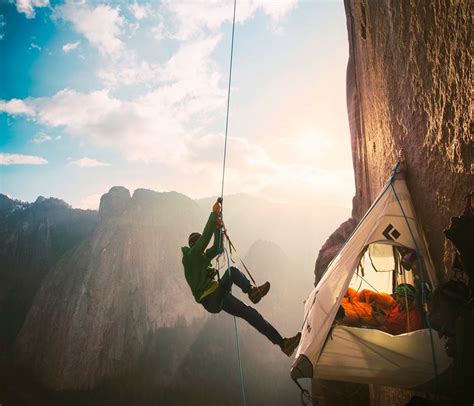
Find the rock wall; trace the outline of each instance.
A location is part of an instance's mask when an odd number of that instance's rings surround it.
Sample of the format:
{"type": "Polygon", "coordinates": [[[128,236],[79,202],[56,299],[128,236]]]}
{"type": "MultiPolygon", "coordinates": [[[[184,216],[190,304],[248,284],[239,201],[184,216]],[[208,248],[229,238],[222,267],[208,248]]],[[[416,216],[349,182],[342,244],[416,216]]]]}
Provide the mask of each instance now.
{"type": "Polygon", "coordinates": [[[18,333],[22,325],[33,299],[44,277],[64,253],[76,246],[92,233],[97,223],[97,213],[93,211],[73,209],[60,199],[39,197],[34,203],[25,203],[10,199],[4,195],[0,194],[0,323],[2,327],[0,331],[0,343],[10,346],[18,333]]]}
{"type": "MultiPolygon", "coordinates": [[[[352,217],[330,236],[320,251],[315,268],[316,284],[329,262],[373,201],[388,178],[392,168],[401,156],[407,162],[407,181],[419,219],[425,232],[432,257],[440,279],[446,279],[449,275],[453,248],[444,238],[443,230],[449,227],[451,217],[461,214],[464,207],[464,196],[474,188],[474,143],[471,120],[472,54],[472,20],[469,1],[424,0],[345,0],[349,45],[349,58],[347,70],[347,100],[356,187],[352,217]]],[[[370,390],[371,404],[404,404],[410,393],[385,387],[384,392],[371,385],[370,390]]],[[[337,395],[345,386],[341,383],[336,390],[330,390],[323,394],[328,404],[339,404],[337,395]]],[[[318,380],[313,380],[313,392],[317,392],[318,380]]]]}
{"type": "Polygon", "coordinates": [[[143,351],[146,335],[162,326],[171,326],[180,318],[187,322],[205,314],[194,302],[182,274],[180,246],[186,241],[190,229],[202,228],[200,208],[190,199],[175,192],[161,193],[138,189],[131,198],[128,189],[116,187],[102,197],[99,214],[100,222],[93,234],[74,249],[68,252],[48,274],[36,296],[16,343],[16,358],[19,364],[33,370],[34,375],[46,386],[55,389],[79,389],[97,386],[104,379],[126,371],[133,366],[143,351]]]}
{"type": "Polygon", "coordinates": [[[473,136],[471,130],[471,75],[472,23],[469,1],[422,1],[418,0],[392,1],[345,0],[350,51],[347,73],[347,99],[356,185],[353,215],[358,221],[379,192],[401,152],[407,161],[407,180],[416,210],[426,234],[433,259],[441,278],[444,273],[445,244],[443,230],[448,227],[451,216],[459,215],[463,207],[463,198],[474,186],[473,136]]]}

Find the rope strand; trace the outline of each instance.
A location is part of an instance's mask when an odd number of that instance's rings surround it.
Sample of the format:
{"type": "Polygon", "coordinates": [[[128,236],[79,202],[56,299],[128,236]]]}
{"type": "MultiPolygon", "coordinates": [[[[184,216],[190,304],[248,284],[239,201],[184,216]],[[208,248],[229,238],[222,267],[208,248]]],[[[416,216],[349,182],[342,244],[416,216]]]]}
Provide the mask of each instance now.
{"type": "MultiPolygon", "coordinates": [[[[229,74],[227,98],[226,120],[225,125],[225,132],[224,145],[223,158],[222,177],[221,194],[220,198],[221,202],[221,220],[222,222],[224,187],[225,183],[226,156],[227,152],[228,126],[229,122],[230,100],[232,76],[234,40],[235,26],[236,6],[236,0],[234,0],[231,43],[230,57],[229,74]]],[[[242,370],[239,338],[236,318],[234,315],[234,326],[236,339],[237,353],[240,381],[242,400],[243,405],[246,406],[246,401],[242,370]]],[[[230,278],[231,276],[231,271],[229,255],[225,250],[227,259],[227,271],[230,278]]],[[[218,248],[223,240],[223,227],[221,227],[219,235],[219,241],[218,248]]]]}
{"type": "MultiPolygon", "coordinates": [[[[228,135],[228,125],[229,119],[230,101],[231,89],[232,75],[233,57],[234,41],[235,25],[236,5],[236,0],[234,0],[233,17],[232,29],[231,46],[230,58],[229,75],[228,88],[227,107],[226,112],[225,135],[224,145],[223,164],[222,177],[221,198],[223,201],[224,190],[225,173],[226,163],[227,141],[228,135]]],[[[223,208],[223,202],[222,203],[221,203],[223,208]]]]}

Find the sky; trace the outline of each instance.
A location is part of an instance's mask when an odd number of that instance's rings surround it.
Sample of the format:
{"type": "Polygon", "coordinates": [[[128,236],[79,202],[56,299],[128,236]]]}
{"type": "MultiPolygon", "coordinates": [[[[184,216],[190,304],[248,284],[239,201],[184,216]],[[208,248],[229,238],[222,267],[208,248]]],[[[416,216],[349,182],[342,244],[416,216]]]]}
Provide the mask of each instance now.
{"type": "MultiPolygon", "coordinates": [[[[61,198],[74,207],[97,209],[101,195],[115,185],[164,191],[174,190],[195,198],[219,195],[221,188],[233,7],[233,1],[104,1],[0,0],[0,192],[21,200],[34,201],[38,195],[61,198]]],[[[350,209],[354,186],[345,90],[348,47],[343,1],[259,0],[238,0],[237,4],[224,194],[248,193],[291,204],[303,200],[306,204],[350,209]]]]}

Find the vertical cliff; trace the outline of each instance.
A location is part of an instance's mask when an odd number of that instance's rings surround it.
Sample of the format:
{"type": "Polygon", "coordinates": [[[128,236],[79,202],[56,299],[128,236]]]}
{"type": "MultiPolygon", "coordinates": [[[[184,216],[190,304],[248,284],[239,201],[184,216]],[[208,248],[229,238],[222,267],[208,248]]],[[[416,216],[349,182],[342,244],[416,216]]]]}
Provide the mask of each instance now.
{"type": "Polygon", "coordinates": [[[0,194],[0,323],[2,327],[0,331],[0,342],[9,345],[16,336],[20,329],[34,297],[41,283],[49,271],[64,253],[76,246],[91,234],[97,223],[97,212],[73,209],[60,199],[39,197],[34,203],[26,203],[10,199],[4,195],[0,194]]]}
{"type": "MultiPolygon", "coordinates": [[[[474,143],[471,129],[472,37],[472,20],[469,1],[421,1],[417,0],[389,1],[345,0],[349,45],[349,58],[347,72],[347,100],[356,187],[356,193],[353,203],[353,219],[358,221],[370,205],[387,179],[393,166],[401,154],[405,157],[407,165],[407,180],[416,210],[426,234],[432,256],[440,277],[445,276],[446,250],[443,229],[449,226],[450,217],[461,213],[464,195],[474,188],[474,143]]],[[[321,259],[328,249],[334,249],[335,243],[320,252],[321,259]]],[[[324,267],[324,263],[316,268],[316,275],[324,267]]]]}
{"type": "Polygon", "coordinates": [[[419,218],[426,233],[432,256],[439,272],[443,274],[444,244],[443,229],[449,225],[450,217],[459,214],[463,206],[463,197],[474,185],[473,140],[471,130],[471,51],[472,24],[469,1],[389,1],[345,0],[350,51],[347,73],[347,99],[356,183],[356,196],[354,202],[354,218],[359,219],[376,196],[401,151],[406,159],[408,169],[407,180],[419,218]]]}
{"type": "Polygon", "coordinates": [[[126,371],[136,363],[144,348],[146,335],[161,327],[174,325],[178,318],[189,321],[205,313],[194,304],[182,274],[180,246],[186,239],[190,229],[200,226],[200,212],[198,206],[190,199],[175,192],[161,193],[137,189],[132,198],[127,188],[115,187],[102,197],[99,213],[100,222],[91,236],[61,258],[42,283],[16,342],[16,357],[20,365],[30,368],[43,384],[54,389],[79,389],[96,386],[104,379],[126,371]]]}
{"type": "MultiPolygon", "coordinates": [[[[347,70],[347,104],[350,127],[356,188],[351,219],[339,227],[321,249],[315,268],[316,283],[330,261],[377,195],[400,156],[405,158],[407,166],[407,181],[419,219],[425,232],[432,257],[440,279],[445,279],[450,271],[451,246],[445,241],[443,230],[449,226],[450,218],[461,213],[464,205],[463,197],[474,188],[474,144],[471,127],[472,53],[472,19],[469,1],[435,0],[431,1],[411,0],[399,1],[345,0],[349,46],[349,58],[347,70]]],[[[390,399],[371,386],[370,395],[373,404],[397,404],[403,396],[395,391],[390,399]]],[[[325,394],[328,399],[335,391],[330,390],[325,394]]]]}

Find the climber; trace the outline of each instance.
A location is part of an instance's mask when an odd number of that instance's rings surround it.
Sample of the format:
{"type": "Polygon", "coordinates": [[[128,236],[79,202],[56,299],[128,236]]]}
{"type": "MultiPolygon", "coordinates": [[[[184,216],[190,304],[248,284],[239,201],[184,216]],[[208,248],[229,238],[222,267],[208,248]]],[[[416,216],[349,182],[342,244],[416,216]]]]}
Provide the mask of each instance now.
{"type": "Polygon", "coordinates": [[[245,293],[254,304],[258,303],[268,292],[271,284],[267,282],[260,286],[252,286],[250,282],[240,270],[234,267],[230,268],[219,281],[215,280],[218,271],[211,266],[211,260],[222,252],[221,235],[222,220],[220,216],[221,210],[220,198],[213,206],[212,211],[202,234],[195,232],[190,235],[188,240],[189,246],[182,247],[183,262],[185,277],[195,299],[199,303],[210,313],[218,313],[222,310],[234,316],[242,318],[264,335],[274,344],[279,345],[281,349],[287,356],[291,356],[298,345],[301,337],[301,332],[290,338],[283,338],[275,328],[262,317],[258,311],[242,302],[230,293],[233,282],[245,293]],[[206,250],[212,236],[214,231],[214,241],[213,246],[206,250]]]}
{"type": "Polygon", "coordinates": [[[416,291],[413,285],[401,283],[403,284],[398,285],[393,294],[395,300],[392,305],[390,310],[387,315],[376,312],[374,312],[374,317],[379,325],[378,328],[393,335],[397,335],[418,330],[423,329],[423,323],[421,315],[416,306],[416,291]]]}

